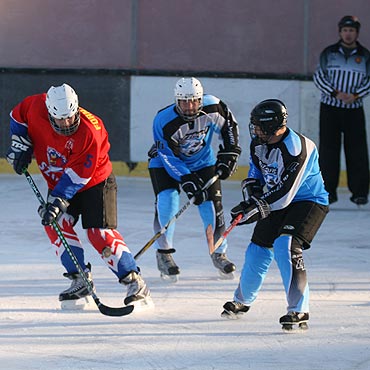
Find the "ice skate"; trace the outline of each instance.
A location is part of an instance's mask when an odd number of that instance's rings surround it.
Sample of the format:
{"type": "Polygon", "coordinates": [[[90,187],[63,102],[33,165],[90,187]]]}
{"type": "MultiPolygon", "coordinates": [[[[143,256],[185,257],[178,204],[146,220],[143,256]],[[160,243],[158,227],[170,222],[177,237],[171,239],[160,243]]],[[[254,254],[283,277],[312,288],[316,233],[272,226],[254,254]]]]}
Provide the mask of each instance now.
{"type": "Polygon", "coordinates": [[[363,209],[364,207],[368,202],[368,197],[366,196],[367,197],[358,196],[360,197],[351,196],[350,199],[350,201],[357,205],[358,209],[363,209]]]}
{"type": "Polygon", "coordinates": [[[219,274],[221,278],[227,280],[231,280],[235,278],[234,272],[236,268],[234,264],[227,258],[226,253],[213,253],[211,256],[212,261],[214,266],[218,269],[219,274]]]}
{"type": "Polygon", "coordinates": [[[119,282],[127,286],[127,294],[124,300],[124,305],[134,305],[136,311],[143,309],[152,307],[153,303],[150,295],[150,291],[139,273],[132,271],[122,279],[119,282]]]}
{"type": "Polygon", "coordinates": [[[283,331],[288,332],[293,332],[299,330],[307,330],[308,328],[307,321],[308,323],[309,317],[309,313],[301,313],[289,311],[286,315],[282,316],[279,321],[282,326],[283,331]]]}
{"type": "MultiPolygon", "coordinates": [[[[93,303],[93,299],[90,294],[89,290],[84,280],[79,273],[64,273],[63,276],[71,280],[72,280],[71,285],[69,288],[60,293],[59,298],[60,303],[61,301],[61,308],[65,310],[81,310],[88,309],[91,305],[93,303]]],[[[85,275],[88,280],[93,288],[94,290],[94,286],[90,269],[91,269],[91,265],[89,263],[87,266],[88,271],[85,271],[85,275]]]]}
{"type": "Polygon", "coordinates": [[[156,252],[157,265],[160,272],[160,276],[163,281],[177,283],[180,272],[179,268],[176,264],[172,256],[175,251],[176,250],[172,248],[167,250],[162,249],[158,249],[156,252]]]}
{"type": "Polygon", "coordinates": [[[230,302],[226,302],[223,306],[224,310],[221,314],[221,316],[226,318],[229,319],[240,319],[242,315],[248,311],[250,307],[238,302],[232,301],[228,301],[230,302]]]}

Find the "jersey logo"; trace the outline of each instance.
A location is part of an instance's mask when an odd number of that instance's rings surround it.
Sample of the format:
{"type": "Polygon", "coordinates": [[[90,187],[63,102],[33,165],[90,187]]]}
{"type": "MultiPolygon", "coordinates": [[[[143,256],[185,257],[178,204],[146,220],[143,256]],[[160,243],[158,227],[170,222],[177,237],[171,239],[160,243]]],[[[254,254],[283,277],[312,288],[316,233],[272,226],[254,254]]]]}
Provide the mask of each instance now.
{"type": "Polygon", "coordinates": [[[74,143],[74,139],[70,138],[66,143],[65,146],[66,150],[70,153],[72,151],[74,143]]]}
{"type": "Polygon", "coordinates": [[[53,148],[48,146],[47,149],[47,158],[49,166],[49,169],[54,172],[62,171],[64,168],[67,161],[64,155],[63,155],[53,148]]]}
{"type": "Polygon", "coordinates": [[[264,163],[265,162],[260,161],[260,165],[266,184],[269,189],[274,186],[279,182],[279,170],[278,163],[276,162],[268,164],[264,163]]]}
{"type": "Polygon", "coordinates": [[[181,154],[189,157],[199,152],[206,144],[205,139],[210,128],[207,126],[202,129],[198,131],[188,132],[184,132],[188,127],[188,125],[185,125],[177,131],[176,135],[174,135],[175,141],[178,142],[181,154]]]}
{"type": "Polygon", "coordinates": [[[263,145],[261,145],[256,147],[255,153],[259,161],[259,166],[266,183],[268,190],[280,183],[282,174],[283,172],[284,164],[281,151],[277,148],[274,148],[266,152],[266,147],[263,145]]]}

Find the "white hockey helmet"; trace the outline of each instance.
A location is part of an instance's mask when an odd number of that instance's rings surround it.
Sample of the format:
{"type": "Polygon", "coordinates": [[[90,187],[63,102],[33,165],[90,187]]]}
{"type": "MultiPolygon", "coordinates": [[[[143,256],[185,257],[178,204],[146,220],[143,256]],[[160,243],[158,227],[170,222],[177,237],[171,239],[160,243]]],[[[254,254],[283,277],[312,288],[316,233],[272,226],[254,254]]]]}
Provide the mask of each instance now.
{"type": "Polygon", "coordinates": [[[174,91],[176,107],[179,114],[185,119],[189,120],[194,119],[197,117],[203,106],[203,88],[199,80],[193,77],[189,78],[182,78],[176,82],[174,91]],[[180,107],[179,102],[181,100],[189,100],[193,101],[197,100],[200,102],[198,110],[194,114],[190,115],[184,113],[180,107]]]}
{"type": "Polygon", "coordinates": [[[48,90],[45,103],[49,114],[49,119],[52,126],[55,131],[60,134],[67,136],[71,135],[76,132],[80,123],[79,108],[78,97],[73,88],[67,84],[63,83],[65,84],[56,87],[52,86],[48,90]],[[57,123],[56,125],[55,119],[65,119],[73,116],[75,117],[73,124],[67,127],[60,127],[57,123]]]}

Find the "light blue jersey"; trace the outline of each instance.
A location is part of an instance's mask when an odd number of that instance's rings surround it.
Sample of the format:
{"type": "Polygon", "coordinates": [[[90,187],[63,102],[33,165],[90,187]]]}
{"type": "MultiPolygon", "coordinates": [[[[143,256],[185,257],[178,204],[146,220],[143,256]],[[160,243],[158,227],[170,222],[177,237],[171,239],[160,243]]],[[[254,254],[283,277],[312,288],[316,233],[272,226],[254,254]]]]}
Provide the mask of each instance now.
{"type": "Polygon", "coordinates": [[[328,205],[328,194],[325,189],[319,166],[317,149],[314,143],[306,137],[290,129],[288,127],[284,139],[275,144],[258,144],[252,141],[251,145],[250,168],[248,177],[253,178],[258,178],[267,189],[262,198],[268,202],[272,210],[278,210],[284,208],[293,202],[302,201],[310,201],[324,205],[328,205]]]}
{"type": "Polygon", "coordinates": [[[175,103],[158,112],[153,123],[153,136],[157,150],[158,156],[150,160],[149,168],[155,168],[164,167],[169,175],[177,181],[180,181],[182,176],[198,170],[202,168],[214,165],[216,162],[216,157],[212,145],[212,140],[216,134],[222,142],[225,148],[233,148],[238,145],[238,127],[235,119],[233,115],[227,108],[225,104],[216,97],[211,95],[204,95],[203,100],[203,106],[201,111],[197,118],[192,121],[186,121],[177,113],[175,103]]]}

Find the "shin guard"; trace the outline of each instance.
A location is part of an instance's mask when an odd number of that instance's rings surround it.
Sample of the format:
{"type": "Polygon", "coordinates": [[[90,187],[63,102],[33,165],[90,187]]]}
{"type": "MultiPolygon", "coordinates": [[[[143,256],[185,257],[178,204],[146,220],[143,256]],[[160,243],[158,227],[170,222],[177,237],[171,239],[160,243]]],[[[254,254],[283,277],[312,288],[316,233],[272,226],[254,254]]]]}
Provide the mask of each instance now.
{"type": "MultiPolygon", "coordinates": [[[[86,267],[84,260],[84,251],[81,243],[73,227],[74,219],[71,215],[63,214],[59,221],[59,225],[62,232],[66,240],[72,251],[76,257],[79,264],[84,271],[86,267]]],[[[67,251],[66,251],[62,242],[54,228],[51,226],[45,226],[45,230],[55,250],[56,255],[60,258],[62,264],[66,270],[68,274],[77,273],[78,271],[67,251]]]]}
{"type": "Polygon", "coordinates": [[[107,265],[115,274],[119,279],[126,275],[132,271],[139,272],[135,261],[129,249],[125,243],[120,233],[114,229],[109,229],[91,228],[87,230],[87,235],[90,242],[96,250],[100,253],[102,258],[107,265]]]}

